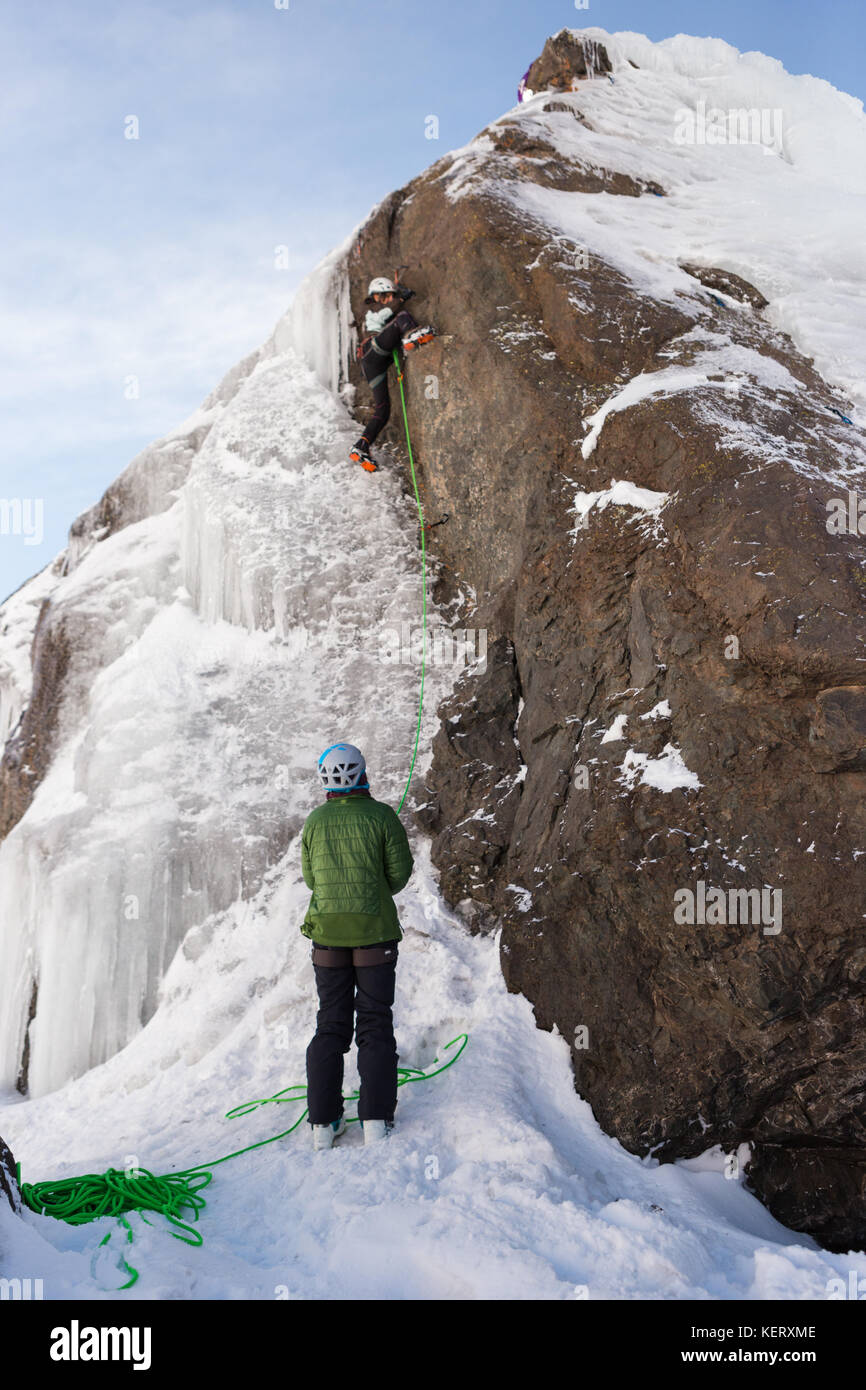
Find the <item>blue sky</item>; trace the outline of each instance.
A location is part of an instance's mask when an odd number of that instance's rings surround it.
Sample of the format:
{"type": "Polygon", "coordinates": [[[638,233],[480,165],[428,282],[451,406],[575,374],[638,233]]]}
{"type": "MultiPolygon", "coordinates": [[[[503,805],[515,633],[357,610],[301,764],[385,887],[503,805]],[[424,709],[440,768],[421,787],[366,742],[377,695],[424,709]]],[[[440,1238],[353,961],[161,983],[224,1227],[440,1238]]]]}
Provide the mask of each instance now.
{"type": "Polygon", "coordinates": [[[866,13],[860,0],[836,0],[820,8],[801,0],[682,1],[592,0],[586,10],[564,0],[286,0],[198,3],[43,0],[27,7],[7,0],[0,11],[0,143],[5,229],[0,346],[1,498],[43,498],[44,542],[29,546],[21,535],[0,535],[0,599],[64,548],[67,528],[146,443],[184,420],[232,364],[266,338],[302,276],[383,197],[514,104],[517,81],[549,35],[564,26],[635,30],[657,40],[681,32],[720,37],[742,50],[761,49],[793,72],[810,72],[863,99],[866,93],[862,69],[866,13]],[[425,116],[439,116],[439,141],[425,139],[425,116]],[[139,139],[124,138],[124,121],[132,114],[139,121],[139,139]],[[289,247],[288,269],[275,268],[274,247],[289,247]],[[127,380],[135,376],[139,395],[129,399],[127,380]]]}

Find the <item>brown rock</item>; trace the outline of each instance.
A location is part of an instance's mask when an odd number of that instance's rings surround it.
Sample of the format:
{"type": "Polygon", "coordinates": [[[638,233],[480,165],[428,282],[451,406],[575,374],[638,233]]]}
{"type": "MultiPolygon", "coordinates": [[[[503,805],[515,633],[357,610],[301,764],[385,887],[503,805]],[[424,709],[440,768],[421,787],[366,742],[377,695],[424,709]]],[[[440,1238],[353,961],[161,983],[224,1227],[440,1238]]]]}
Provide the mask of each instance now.
{"type": "Polygon", "coordinates": [[[611,71],[610,60],[603,44],[586,36],[582,36],[564,28],[560,33],[548,39],[539,57],[530,67],[527,77],[527,86],[535,93],[550,88],[568,91],[579,81],[605,75],[611,71]]]}
{"type": "Polygon", "coordinates": [[[15,1161],[10,1148],[0,1136],[0,1194],[8,1203],[14,1212],[19,1212],[21,1208],[21,1197],[17,1179],[17,1174],[15,1161]]]}
{"type": "Polygon", "coordinates": [[[37,788],[49,766],[55,749],[58,716],[70,653],[69,646],[62,624],[55,627],[50,622],[51,603],[47,600],[42,604],[32,646],[33,693],[17,727],[6,744],[0,763],[0,839],[4,838],[25,813],[37,788]]]}
{"type": "Polygon", "coordinates": [[[816,710],[810,726],[809,734],[812,745],[812,764],[818,771],[866,771],[866,687],[857,685],[832,688],[818,692],[816,700],[816,710]]]}
{"type": "Polygon", "coordinates": [[[458,682],[452,697],[440,709],[440,729],[434,741],[437,773],[430,786],[431,798],[416,814],[421,827],[434,835],[434,857],[442,872],[442,888],[451,902],[462,902],[475,929],[495,924],[487,910],[482,885],[503,858],[509,844],[513,820],[520,798],[521,763],[513,734],[519,699],[513,646],[501,636],[487,652],[485,673],[467,682],[458,682]],[[448,807],[448,816],[441,814],[443,801],[448,807]]]}
{"type": "Polygon", "coordinates": [[[682,263],[682,269],[695,278],[708,289],[718,291],[744,303],[749,303],[758,310],[765,308],[768,302],[754,286],[732,272],[712,267],[702,267],[688,263],[682,263]]]}
{"type": "Polygon", "coordinates": [[[804,1147],[765,1144],[757,1146],[746,1171],[747,1186],[770,1205],[776,1218],[792,1229],[811,1234],[830,1250],[842,1253],[863,1249],[863,1214],[866,1207],[866,1176],[862,1148],[804,1147]],[[833,1213],[830,1219],[816,1219],[816,1212],[833,1213]]]}
{"type": "MultiPolygon", "coordinates": [[[[426,514],[451,518],[429,536],[440,567],[440,594],[475,593],[461,620],[488,629],[488,672],[462,680],[443,709],[421,822],[432,831],[443,891],[477,931],[503,923],[502,964],[508,987],[531,999],[540,1027],[588,1028],[589,1046],[572,1050],[576,1083],[602,1125],[632,1151],[666,1160],[750,1141],[756,1146],[751,1181],[771,1210],[829,1245],[866,1242],[866,1212],[854,1200],[866,1169],[863,915],[866,808],[861,696],[864,601],[859,537],[828,535],[825,505],[864,439],[829,416],[835,397],[795,346],[761,317],[710,306],[699,284],[676,305],[652,302],[603,260],[582,264],[562,238],[518,215],[497,190],[511,178],[579,186],[581,167],[562,172],[528,117],[524,140],[505,126],[483,171],[465,173],[459,200],[447,198],[448,159],[386,201],[363,230],[351,271],[358,313],[367,278],[397,263],[443,334],[405,374],[413,438],[426,514]],[[771,393],[754,378],[728,393],[722,379],[669,397],[655,396],[607,419],[594,454],[582,459],[583,419],[633,375],[688,361],[718,333],[789,369],[791,388],[771,393]],[[670,496],[657,521],[628,506],[595,507],[576,528],[574,494],[604,492],[613,477],[670,496]],[[725,920],[676,921],[676,896],[701,884],[724,894],[725,920]],[[646,782],[645,765],[670,766],[670,746],[701,785],[663,792],[646,782]],[[806,1147],[827,1174],[845,1148],[845,1183],[801,1181],[806,1147]],[[601,741],[624,714],[624,738],[601,741]],[[432,374],[439,398],[424,394],[432,374]]],[[[744,279],[714,268],[698,281],[760,309],[761,297],[744,279]]],[[[575,70],[555,67],[550,54],[528,85],[569,85],[575,70]]],[[[386,441],[402,457],[399,424],[391,424],[386,441]]],[[[362,418],[368,397],[353,366],[362,418]]],[[[866,468],[845,486],[866,488],[866,468]]]]}

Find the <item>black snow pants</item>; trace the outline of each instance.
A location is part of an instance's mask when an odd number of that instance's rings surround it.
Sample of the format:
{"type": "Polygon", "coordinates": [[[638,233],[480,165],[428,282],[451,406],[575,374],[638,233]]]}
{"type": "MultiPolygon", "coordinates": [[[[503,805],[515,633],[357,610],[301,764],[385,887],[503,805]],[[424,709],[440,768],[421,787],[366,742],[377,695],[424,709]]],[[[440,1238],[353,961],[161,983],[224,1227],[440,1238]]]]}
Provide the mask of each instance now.
{"type": "Polygon", "coordinates": [[[367,340],[361,365],[364,376],[371,388],[373,396],[374,410],[364,430],[362,437],[370,447],[390,418],[391,404],[388,383],[388,370],[391,364],[393,349],[398,347],[404,335],[418,327],[417,320],[404,308],[376,335],[367,340]]]}
{"type": "Polygon", "coordinates": [[[313,948],[314,969],[320,1007],[317,1016],[317,1031],[306,1052],[309,1124],[324,1125],[340,1118],[343,1112],[342,1088],[345,1055],[351,1046],[354,1020],[361,1082],[358,1109],[359,1119],[393,1119],[397,1101],[397,1053],[392,1021],[398,944],[392,941],[364,948],[313,948]],[[365,958],[377,962],[366,965],[365,958]]]}

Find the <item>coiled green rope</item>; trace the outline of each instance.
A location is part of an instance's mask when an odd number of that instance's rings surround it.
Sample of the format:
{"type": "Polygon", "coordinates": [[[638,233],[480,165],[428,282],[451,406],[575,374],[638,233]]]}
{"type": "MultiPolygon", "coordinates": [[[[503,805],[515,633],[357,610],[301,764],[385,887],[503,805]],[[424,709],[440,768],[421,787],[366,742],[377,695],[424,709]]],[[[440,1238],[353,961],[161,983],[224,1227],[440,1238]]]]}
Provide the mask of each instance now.
{"type": "MultiPolygon", "coordinates": [[[[204,1237],[188,1223],[197,1221],[207,1202],[200,1192],[213,1181],[211,1168],[287,1137],[299,1127],[309,1112],[306,1108],[287,1130],[211,1161],[159,1177],[145,1169],[123,1170],[111,1168],[104,1173],[33,1183],[21,1183],[21,1164],[16,1165],[22,1200],[32,1210],[77,1226],[106,1217],[114,1217],[127,1230],[126,1243],[133,1243],[133,1232],[123,1213],[132,1211],[160,1213],[177,1229],[170,1234],[191,1246],[201,1246],[204,1237]]],[[[455,1053],[443,1062],[435,1058],[430,1069],[398,1068],[398,1087],[436,1076],[453,1065],[468,1044],[468,1034],[461,1033],[444,1046],[443,1054],[459,1044],[455,1053]]],[[[307,1086],[293,1085],[269,1097],[243,1103],[226,1113],[228,1119],[240,1117],[268,1104],[289,1104],[306,1100],[307,1086]]],[[[140,1274],[121,1257],[122,1268],[132,1276],[119,1288],[126,1289],[134,1285],[140,1274]]],[[[105,1246],[113,1235],[109,1231],[98,1248],[105,1246]]],[[[357,1100],[357,1090],[343,1099],[357,1100]]],[[[353,1115],[346,1123],[356,1122],[358,1117],[353,1115]]]]}

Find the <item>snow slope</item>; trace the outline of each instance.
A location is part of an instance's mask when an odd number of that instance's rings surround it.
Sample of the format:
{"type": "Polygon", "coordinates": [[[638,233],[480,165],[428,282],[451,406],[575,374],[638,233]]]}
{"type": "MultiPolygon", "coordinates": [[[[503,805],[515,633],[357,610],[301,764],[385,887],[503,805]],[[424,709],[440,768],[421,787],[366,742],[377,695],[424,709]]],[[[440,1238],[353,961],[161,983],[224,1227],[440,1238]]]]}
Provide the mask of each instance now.
{"type": "MultiPolygon", "coordinates": [[[[471,937],[442,906],[423,847],[412,882],[399,899],[403,929],[395,1015],[401,1066],[429,1066],[461,1030],[470,1043],[454,1066],[434,1079],[400,1089],[395,1133],[385,1148],[365,1150],[355,1124],[331,1152],[312,1155],[307,1130],[216,1168],[201,1221],[204,1245],[194,1250],[173,1239],[161,1218],[131,1218],[136,1240],[131,1249],[116,1235],[97,1256],[98,1242],[116,1226],[110,1220],[77,1229],[28,1212],[21,1223],[0,1209],[0,1264],[4,1277],[43,1278],[45,1298],[378,1299],[827,1298],[829,1279],[866,1275],[866,1255],[830,1255],[781,1227],[735,1178],[725,1178],[720,1154],[673,1166],[638,1160],[601,1132],[573,1088],[566,1040],[537,1030],[529,1002],[505,992],[495,939],[471,937]],[[141,1274],[133,1291],[111,1294],[128,1277],[118,1267],[121,1252],[141,1274]]],[[[1,1109],[0,1125],[31,1181],[138,1163],[160,1173],[215,1158],[289,1127],[298,1110],[268,1106],[230,1121],[224,1111],[304,1079],[304,1048],[314,1029],[315,1007],[308,945],[295,929],[306,900],[295,845],[252,904],[234,907],[188,937],[169,970],[159,1012],[122,1052],[56,1093],[1,1109]]],[[[357,1074],[351,1052],[345,1090],[355,1089],[357,1074]]]]}
{"type": "MultiPolygon", "coordinates": [[[[613,78],[580,82],[573,94],[556,93],[557,111],[543,112],[551,94],[537,93],[492,126],[518,121],[527,137],[539,136],[566,155],[593,167],[660,184],[667,197],[574,194],[525,182],[499,182],[498,195],[515,203],[524,216],[540,220],[566,251],[577,248],[610,262],[646,295],[673,303],[696,284],[678,265],[683,262],[723,268],[748,280],[770,303],[765,316],[811,357],[822,376],[856,404],[855,420],[862,423],[866,394],[866,121],[862,102],[815,77],[789,75],[778,61],[759,53],[741,53],[723,41],[679,35],[655,44],[642,35],[588,28],[579,32],[604,43],[613,66],[613,78]],[[756,112],[759,119],[744,123],[737,112],[756,112]]],[[[492,142],[485,132],[448,158],[441,176],[451,197],[459,198],[485,179],[492,142]]],[[[723,371],[754,370],[755,362],[733,363],[729,348],[723,371]]]]}
{"type": "MultiPolygon", "coordinates": [[[[307,897],[300,875],[297,830],[318,796],[311,768],[322,745],[347,735],[367,751],[375,795],[397,802],[409,762],[419,670],[387,659],[391,630],[418,620],[420,585],[413,504],[387,470],[372,480],[344,461],[354,435],[341,368],[351,342],[343,246],[309,280],[263,350],[230,377],[195,417],[149,452],[146,472],[155,499],[132,525],[75,558],[71,573],[32,580],[0,613],[0,676],[5,724],[13,724],[27,696],[26,650],[40,599],[50,588],[92,655],[91,677],[70,693],[59,755],[28,812],[0,849],[0,1075],[6,1088],[0,1126],[30,1182],[136,1162],[160,1173],[208,1160],[287,1127],[284,1108],[265,1106],[243,1119],[224,1120],[228,1108],[301,1081],[316,1008],[307,942],[297,933],[307,897]],[[31,1100],[12,1092],[34,976],[39,975],[39,1009],[31,1038],[31,1100]],[[208,431],[185,484],[175,491],[178,438],[197,427],[208,431]]],[[[504,990],[496,939],[471,938],[441,903],[424,843],[414,838],[419,868],[399,902],[404,929],[395,1017],[402,1063],[427,1067],[459,1031],[471,1034],[468,1048],[452,1070],[401,1091],[397,1130],[387,1149],[365,1152],[353,1125],[336,1151],[312,1157],[306,1131],[217,1168],[203,1219],[204,1247],[194,1251],[134,1216],[137,1298],[824,1298],[831,1277],[866,1272],[866,1255],[832,1256],[780,1227],[715,1156],[664,1167],[634,1158],[601,1132],[573,1088],[567,1040],[537,1031],[529,1004],[504,990]]],[[[501,191],[563,238],[608,256],[648,294],[675,297],[693,286],[675,261],[698,260],[739,272],[770,299],[770,315],[862,409],[866,391],[866,266],[862,244],[864,118],[861,105],[812,78],[793,78],[763,55],[741,55],[715,40],[649,40],[589,30],[609,46],[616,81],[596,81],[563,100],[584,112],[593,130],[531,99],[518,118],[601,165],[661,182],[667,199],[566,195],[518,183],[501,191]],[[676,111],[698,103],[783,109],[780,152],[745,145],[687,146],[673,140],[676,111]]],[[[27,1212],[19,1222],[0,1208],[0,1274],[44,1279],[46,1297],[98,1297],[118,1284],[117,1237],[96,1257],[111,1221],[76,1229],[27,1212]]],[[[447,163],[452,196],[484,173],[485,136],[447,163]]],[[[430,748],[437,705],[457,671],[431,670],[421,749],[430,748]]],[[[725,371],[756,370],[754,362],[725,360],[725,371]]]]}

